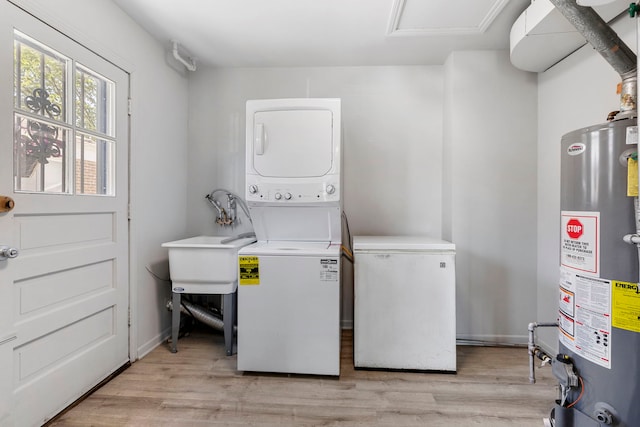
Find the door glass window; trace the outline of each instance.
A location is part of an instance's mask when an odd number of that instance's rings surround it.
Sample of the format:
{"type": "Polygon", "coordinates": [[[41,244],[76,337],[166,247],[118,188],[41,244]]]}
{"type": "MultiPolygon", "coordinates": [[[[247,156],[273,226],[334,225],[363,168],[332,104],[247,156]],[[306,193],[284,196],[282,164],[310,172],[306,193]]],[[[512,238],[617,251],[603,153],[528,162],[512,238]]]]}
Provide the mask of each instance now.
{"type": "Polygon", "coordinates": [[[14,187],[16,191],[71,194],[114,195],[115,105],[115,83],[27,36],[16,31],[14,35],[14,187]]]}
{"type": "Polygon", "coordinates": [[[75,121],[76,129],[75,162],[75,180],[76,192],[84,194],[114,194],[114,181],[113,172],[115,143],[113,139],[115,135],[114,115],[115,84],[109,80],[81,65],[77,64],[75,68],[75,121]]]}
{"type": "Polygon", "coordinates": [[[101,133],[108,136],[114,136],[113,115],[114,83],[84,67],[77,64],[75,72],[75,92],[76,114],[76,126],[88,130],[101,133]]]}
{"type": "Polygon", "coordinates": [[[114,179],[111,168],[104,167],[104,165],[111,165],[114,161],[114,145],[112,141],[106,139],[100,138],[81,132],[76,132],[75,161],[75,184],[78,192],[84,194],[112,194],[114,186],[114,179]]]}

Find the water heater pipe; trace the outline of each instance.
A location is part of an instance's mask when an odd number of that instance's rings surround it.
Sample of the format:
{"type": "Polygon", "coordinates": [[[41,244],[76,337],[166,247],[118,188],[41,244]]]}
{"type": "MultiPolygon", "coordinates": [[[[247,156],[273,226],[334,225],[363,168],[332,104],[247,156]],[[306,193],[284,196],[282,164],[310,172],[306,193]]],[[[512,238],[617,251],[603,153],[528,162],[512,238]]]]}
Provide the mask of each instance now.
{"type": "Polygon", "coordinates": [[[549,0],[576,29],[613,68],[621,76],[622,82],[620,112],[636,110],[637,88],[637,59],[636,55],[617,34],[600,16],[594,9],[577,5],[576,0],[549,0]]]}
{"type": "Polygon", "coordinates": [[[543,323],[533,322],[528,324],[528,331],[529,339],[528,343],[529,365],[529,382],[534,385],[535,381],[535,368],[534,357],[536,356],[543,361],[543,364],[551,361],[551,357],[549,356],[537,347],[535,341],[535,330],[539,327],[557,327],[558,323],[553,322],[543,323]]]}
{"type": "MultiPolygon", "coordinates": [[[[636,196],[634,199],[634,216],[636,228],[636,235],[640,235],[640,198],[636,196]]],[[[638,253],[639,271],[639,277],[640,275],[640,240],[636,244],[638,253]]],[[[639,187],[640,185],[640,174],[639,176],[639,187]]],[[[640,282],[640,277],[638,279],[640,282]]]]}
{"type": "Polygon", "coordinates": [[[629,244],[636,245],[638,252],[638,261],[640,267],[640,201],[638,197],[634,197],[634,216],[636,228],[635,234],[628,234],[623,237],[623,241],[629,244]]]}

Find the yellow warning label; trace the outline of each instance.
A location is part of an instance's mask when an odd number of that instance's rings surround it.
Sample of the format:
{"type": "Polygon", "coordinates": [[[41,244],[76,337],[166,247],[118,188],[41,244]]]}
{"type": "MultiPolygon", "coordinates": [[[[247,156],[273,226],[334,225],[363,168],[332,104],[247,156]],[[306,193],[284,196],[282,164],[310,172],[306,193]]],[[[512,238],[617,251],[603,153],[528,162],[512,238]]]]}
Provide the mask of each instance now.
{"type": "Polygon", "coordinates": [[[628,157],[628,167],[627,190],[627,197],[638,197],[639,193],[638,188],[638,161],[628,157]]]}
{"type": "Polygon", "coordinates": [[[636,332],[640,332],[640,296],[638,284],[628,282],[612,281],[612,326],[622,329],[636,332]]]}
{"type": "Polygon", "coordinates": [[[252,256],[239,256],[239,285],[260,285],[259,270],[259,261],[258,257],[252,256]]]}

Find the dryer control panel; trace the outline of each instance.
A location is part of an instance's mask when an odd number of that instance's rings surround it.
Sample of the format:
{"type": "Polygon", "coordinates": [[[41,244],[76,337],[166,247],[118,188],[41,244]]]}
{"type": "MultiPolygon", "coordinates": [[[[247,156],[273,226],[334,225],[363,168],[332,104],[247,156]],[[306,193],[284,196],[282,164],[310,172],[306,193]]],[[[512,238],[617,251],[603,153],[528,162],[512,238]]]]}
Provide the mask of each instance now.
{"type": "Polygon", "coordinates": [[[268,202],[288,204],[325,202],[335,202],[340,201],[340,196],[341,190],[339,180],[337,179],[324,182],[304,183],[292,183],[288,182],[284,183],[262,182],[259,180],[252,182],[248,179],[246,194],[246,200],[249,202],[268,202]]]}

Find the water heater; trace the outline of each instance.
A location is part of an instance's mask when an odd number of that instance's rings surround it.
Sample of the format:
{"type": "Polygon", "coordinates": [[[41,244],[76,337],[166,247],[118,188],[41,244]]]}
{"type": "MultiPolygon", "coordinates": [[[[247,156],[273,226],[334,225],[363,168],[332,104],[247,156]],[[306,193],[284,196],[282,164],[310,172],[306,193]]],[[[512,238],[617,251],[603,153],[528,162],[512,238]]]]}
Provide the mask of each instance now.
{"type": "Polygon", "coordinates": [[[583,128],[564,135],[561,142],[561,220],[559,306],[559,354],[552,370],[561,383],[561,393],[552,414],[555,427],[584,427],[609,425],[630,427],[640,425],[640,356],[640,294],[638,288],[638,248],[623,241],[623,237],[637,233],[634,200],[637,190],[637,126],[635,117],[583,128]]]}

